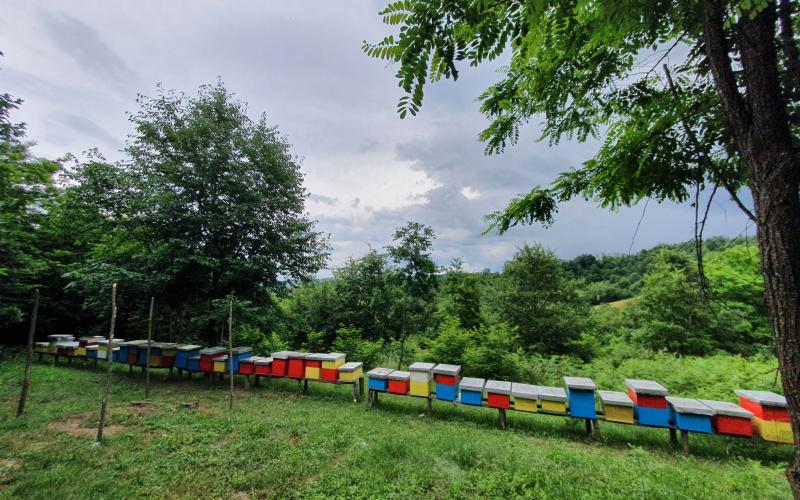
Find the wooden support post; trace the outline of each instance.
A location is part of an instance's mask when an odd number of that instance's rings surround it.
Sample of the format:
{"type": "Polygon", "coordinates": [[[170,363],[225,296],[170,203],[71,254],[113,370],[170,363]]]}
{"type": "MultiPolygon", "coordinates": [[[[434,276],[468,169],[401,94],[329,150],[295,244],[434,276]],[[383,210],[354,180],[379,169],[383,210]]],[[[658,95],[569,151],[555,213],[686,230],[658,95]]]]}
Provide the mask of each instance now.
{"type": "Polygon", "coordinates": [[[593,431],[595,435],[595,437],[599,438],[600,436],[600,431],[599,420],[597,419],[593,419],[592,421],[593,431]]]}
{"type": "Polygon", "coordinates": [[[591,419],[586,418],[588,419],[585,419],[585,428],[586,434],[591,435],[592,431],[592,428],[591,419]]]}
{"type": "Polygon", "coordinates": [[[500,428],[504,430],[507,429],[507,420],[506,413],[504,408],[500,408],[498,409],[499,415],[499,422],[500,428]]]}
{"type": "Polygon", "coordinates": [[[245,388],[248,389],[250,388],[250,375],[248,374],[244,376],[245,388]]]}
{"type": "MultiPolygon", "coordinates": [[[[150,389],[150,363],[151,357],[152,335],[152,327],[154,308],[154,297],[151,296],[148,325],[147,354],[147,360],[145,392],[145,400],[149,399],[150,389]]],[[[109,345],[109,349],[112,349],[113,353],[113,346],[109,345]]]]}
{"type": "Polygon", "coordinates": [[[353,381],[352,386],[352,394],[354,403],[357,402],[358,402],[358,393],[357,382],[355,381],[353,381]]]}
{"type": "Polygon", "coordinates": [[[302,379],[302,393],[307,393],[308,387],[308,380],[306,379],[302,379]]]}
{"type": "Polygon", "coordinates": [[[430,394],[426,399],[427,399],[426,408],[426,414],[428,417],[432,416],[432,402],[433,398],[430,394]]]}
{"type": "Polygon", "coordinates": [[[364,396],[364,378],[362,377],[360,377],[358,381],[359,387],[359,393],[361,398],[365,397],[364,396]]]}
{"type": "MultiPolygon", "coordinates": [[[[26,363],[21,388],[20,398],[18,403],[18,407],[16,416],[19,417],[23,415],[26,402],[28,396],[30,381],[32,367],[33,347],[39,305],[40,293],[38,289],[34,289],[34,300],[29,327],[26,354],[26,363]]],[[[39,353],[39,358],[41,361],[41,353],[39,353]]]]}
{"type": "Polygon", "coordinates": [[[678,443],[677,432],[675,428],[671,426],[669,429],[670,443],[673,449],[678,447],[678,443]]]}
{"type": "Polygon", "coordinates": [[[681,435],[680,436],[682,452],[686,454],[690,453],[689,452],[689,432],[686,430],[682,430],[680,431],[681,435]]]}
{"type": "Polygon", "coordinates": [[[259,375],[255,375],[254,378],[255,376],[254,382],[254,386],[259,386],[261,376],[259,375]]]}
{"type": "MultiPolygon", "coordinates": [[[[107,410],[108,394],[110,390],[112,379],[113,355],[108,360],[106,380],[103,389],[101,401],[101,408],[97,434],[95,442],[99,444],[102,442],[105,421],[107,410]]],[[[110,329],[108,341],[110,346],[113,346],[116,316],[117,312],[116,299],[117,283],[112,283],[112,295],[111,318],[110,329]]]]}

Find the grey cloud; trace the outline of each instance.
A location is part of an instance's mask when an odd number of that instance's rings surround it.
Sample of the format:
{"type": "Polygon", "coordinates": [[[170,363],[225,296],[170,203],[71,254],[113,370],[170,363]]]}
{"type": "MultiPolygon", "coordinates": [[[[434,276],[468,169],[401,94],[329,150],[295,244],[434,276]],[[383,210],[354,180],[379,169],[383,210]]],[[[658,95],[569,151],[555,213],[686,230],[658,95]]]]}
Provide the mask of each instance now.
{"type": "Polygon", "coordinates": [[[328,205],[333,205],[339,200],[335,197],[331,197],[319,194],[313,194],[313,193],[308,196],[308,200],[322,203],[328,205]]]}
{"type": "Polygon", "coordinates": [[[85,117],[66,113],[54,113],[50,115],[50,119],[53,123],[53,128],[62,128],[59,132],[52,133],[64,134],[65,129],[70,134],[78,133],[96,140],[95,146],[103,146],[115,150],[121,149],[123,144],[119,139],[111,135],[99,125],[93,121],[85,117]]]}

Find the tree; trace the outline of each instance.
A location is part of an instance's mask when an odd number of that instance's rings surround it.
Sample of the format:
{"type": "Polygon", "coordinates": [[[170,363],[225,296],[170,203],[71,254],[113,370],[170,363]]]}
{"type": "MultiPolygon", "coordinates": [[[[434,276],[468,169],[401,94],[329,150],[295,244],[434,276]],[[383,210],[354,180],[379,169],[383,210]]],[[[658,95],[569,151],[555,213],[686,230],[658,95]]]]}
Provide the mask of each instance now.
{"type": "Polygon", "coordinates": [[[442,285],[440,290],[437,314],[442,317],[452,316],[458,319],[461,326],[467,329],[477,328],[481,322],[480,276],[463,271],[463,260],[455,259],[442,279],[442,285]]]}
{"type": "MultiPolygon", "coordinates": [[[[598,153],[579,168],[563,172],[550,187],[538,187],[512,201],[505,211],[494,215],[494,225],[501,233],[517,223],[552,222],[559,202],[580,196],[599,200],[605,206],[632,205],[644,199],[684,201],[694,198],[698,221],[702,216],[698,195],[704,187],[723,188],[757,226],[761,264],[774,341],[796,441],[800,443],[800,173],[796,143],[800,103],[800,53],[795,32],[797,17],[795,4],[789,0],[649,2],[618,0],[557,2],[544,0],[513,1],[404,0],[390,3],[382,13],[384,22],[401,29],[375,45],[363,44],[368,55],[399,62],[398,83],[407,94],[398,105],[401,117],[421,109],[424,84],[443,78],[458,78],[457,63],[467,60],[472,67],[510,51],[511,59],[502,80],[483,92],[481,109],[492,121],[480,136],[492,153],[518,140],[521,125],[543,114],[543,137],[554,143],[566,136],[582,140],[605,133],[605,140],[598,153]],[[675,47],[689,47],[688,56],[660,68],[675,47]],[[738,190],[747,185],[753,197],[753,212],[739,199],[738,190]]],[[[795,497],[800,497],[800,450],[786,472],[795,497]]]]}
{"type": "Polygon", "coordinates": [[[255,122],[248,117],[246,107],[220,84],[201,87],[196,98],[161,90],[155,98],[139,97],[140,110],[130,117],[135,130],[125,149],[128,159],[115,166],[96,161],[82,167],[85,182],[79,185],[99,219],[107,221],[114,229],[106,234],[110,249],[72,270],[74,282],[92,296],[99,295],[97,275],[112,269],[129,278],[131,295],[143,302],[153,293],[165,309],[187,313],[195,329],[204,331],[209,342],[216,343],[225,333],[226,321],[212,305],[235,290],[237,297],[268,309],[273,305],[268,293],[281,291],[288,284],[313,276],[326,260],[328,246],[304,211],[305,193],[299,162],[276,127],[268,126],[265,115],[255,122]]]}
{"type": "Polygon", "coordinates": [[[436,236],[432,228],[417,222],[408,222],[406,226],[396,229],[393,236],[395,245],[386,246],[389,254],[397,267],[395,280],[402,292],[393,303],[393,315],[397,329],[397,336],[401,343],[400,349],[399,366],[402,366],[405,342],[406,337],[410,334],[422,332],[432,324],[434,298],[437,284],[436,273],[437,268],[430,255],[433,240],[436,236]]]}
{"type": "Polygon", "coordinates": [[[572,342],[578,339],[588,317],[589,313],[588,305],[581,300],[572,283],[567,278],[562,264],[552,252],[544,249],[539,245],[532,246],[524,245],[504,266],[494,307],[500,311],[499,317],[517,329],[522,345],[528,350],[549,353],[568,353],[572,342]]]}

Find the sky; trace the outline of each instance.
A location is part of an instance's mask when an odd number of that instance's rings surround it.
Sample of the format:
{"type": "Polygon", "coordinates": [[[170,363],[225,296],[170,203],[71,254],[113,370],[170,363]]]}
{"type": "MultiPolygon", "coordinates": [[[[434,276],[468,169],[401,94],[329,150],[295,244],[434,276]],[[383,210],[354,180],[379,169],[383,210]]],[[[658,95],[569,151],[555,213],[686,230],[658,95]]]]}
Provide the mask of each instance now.
{"type": "MultiPolygon", "coordinates": [[[[578,166],[593,155],[601,143],[564,140],[556,147],[537,141],[540,129],[536,119],[522,131],[519,143],[500,155],[485,156],[477,135],[488,123],[478,110],[477,95],[501,77],[497,71],[502,62],[463,70],[457,82],[443,81],[427,88],[422,111],[415,117],[398,118],[395,104],[403,94],[394,77],[397,68],[362,54],[362,41],[376,42],[389,33],[378,14],[385,1],[303,1],[139,0],[69,1],[3,0],[0,34],[0,90],[25,100],[12,119],[27,122],[28,137],[36,141],[35,154],[53,158],[97,148],[110,160],[123,159],[121,150],[131,129],[126,114],[137,110],[136,94],[154,95],[157,84],[192,95],[200,85],[221,81],[247,105],[251,118],[262,114],[285,135],[301,162],[308,196],[307,209],[322,234],[329,235],[332,251],[326,272],[353,257],[390,244],[393,230],[411,220],[431,225],[437,233],[432,256],[440,266],[462,257],[467,270],[500,269],[522,244],[540,243],[565,259],[585,253],[606,254],[634,252],[661,243],[683,242],[693,237],[694,211],[689,205],[649,203],[612,212],[591,201],[575,200],[561,206],[553,227],[519,226],[502,236],[486,233],[485,215],[503,208],[513,196],[550,181],[561,171],[578,166]]],[[[725,194],[716,196],[705,232],[706,236],[752,234],[745,217],[725,194]]]]}

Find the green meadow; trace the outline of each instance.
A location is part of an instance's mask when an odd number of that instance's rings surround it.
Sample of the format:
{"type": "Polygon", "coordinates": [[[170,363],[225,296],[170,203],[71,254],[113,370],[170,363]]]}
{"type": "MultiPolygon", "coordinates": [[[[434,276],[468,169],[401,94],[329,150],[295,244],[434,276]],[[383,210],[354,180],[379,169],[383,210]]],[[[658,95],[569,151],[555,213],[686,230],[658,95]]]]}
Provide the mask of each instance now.
{"type": "Polygon", "coordinates": [[[23,364],[15,358],[0,361],[0,498],[127,498],[150,497],[203,498],[409,498],[413,497],[644,498],[786,498],[791,495],[783,470],[791,455],[792,447],[742,439],[692,435],[689,456],[671,448],[666,430],[601,423],[600,438],[585,436],[582,421],[559,417],[509,412],[509,430],[498,429],[496,411],[485,408],[465,408],[434,401],[432,416],[424,416],[424,401],[384,394],[374,410],[352,400],[349,387],[310,382],[307,394],[300,394],[297,382],[276,379],[247,390],[238,378],[233,412],[228,409],[227,380],[168,378],[165,371],[154,371],[151,400],[144,403],[144,375],[121,366],[114,369],[108,435],[101,448],[93,447],[105,370],[92,370],[79,363],[71,367],[34,364],[28,409],[22,418],[14,419],[23,364]]]}

